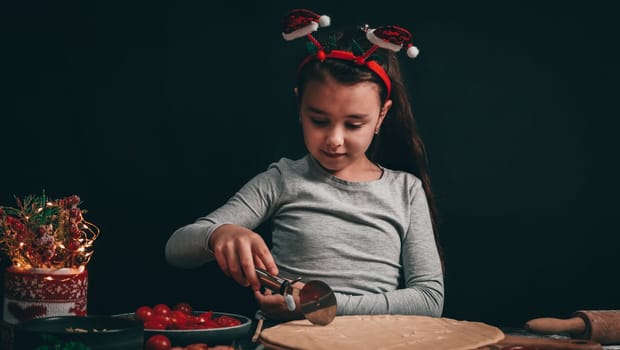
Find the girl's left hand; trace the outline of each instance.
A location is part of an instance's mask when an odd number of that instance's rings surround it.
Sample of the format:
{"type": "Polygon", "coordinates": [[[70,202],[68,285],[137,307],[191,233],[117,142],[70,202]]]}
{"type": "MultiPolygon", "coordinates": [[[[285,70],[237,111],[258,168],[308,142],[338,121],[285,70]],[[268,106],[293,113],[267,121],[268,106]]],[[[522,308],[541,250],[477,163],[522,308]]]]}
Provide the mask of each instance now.
{"type": "Polygon", "coordinates": [[[303,319],[304,317],[301,311],[300,305],[299,290],[303,287],[303,283],[297,282],[293,291],[293,296],[296,307],[294,311],[289,311],[288,309],[283,295],[273,293],[267,289],[264,294],[257,290],[254,293],[262,312],[268,317],[275,320],[285,321],[303,319]]]}

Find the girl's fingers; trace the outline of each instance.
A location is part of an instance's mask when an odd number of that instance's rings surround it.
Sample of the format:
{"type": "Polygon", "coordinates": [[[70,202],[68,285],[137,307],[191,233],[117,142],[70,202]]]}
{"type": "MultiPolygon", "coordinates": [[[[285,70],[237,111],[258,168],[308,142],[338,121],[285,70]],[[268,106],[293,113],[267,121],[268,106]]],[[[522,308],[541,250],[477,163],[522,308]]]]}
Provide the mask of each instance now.
{"type": "Polygon", "coordinates": [[[227,249],[226,260],[230,276],[238,283],[243,286],[247,286],[247,281],[241,266],[240,261],[240,256],[241,252],[236,250],[235,245],[230,245],[227,249]]]}
{"type": "Polygon", "coordinates": [[[261,293],[258,291],[255,292],[255,296],[262,312],[268,317],[276,319],[288,319],[293,317],[291,313],[287,308],[283,296],[279,294],[273,293],[268,289],[265,293],[261,293]]]}
{"type": "Polygon", "coordinates": [[[244,277],[244,287],[249,285],[255,290],[261,287],[260,286],[256,273],[253,256],[252,249],[250,244],[240,244],[238,248],[240,269],[244,277]]]}
{"type": "Polygon", "coordinates": [[[279,274],[278,268],[267,246],[263,243],[256,249],[255,256],[256,256],[255,260],[260,261],[263,266],[262,268],[266,270],[271,274],[275,276],[279,274]]]}
{"type": "MultiPolygon", "coordinates": [[[[254,261],[256,268],[263,269],[261,270],[266,270],[264,263],[260,259],[255,253],[254,256],[254,261]]],[[[257,274],[257,279],[259,279],[259,288],[257,289],[255,289],[253,288],[254,291],[260,291],[260,284],[261,284],[260,279],[257,274]]]]}
{"type": "Polygon", "coordinates": [[[270,298],[271,298],[275,297],[270,289],[265,289],[264,292],[259,291],[261,290],[254,291],[254,294],[256,299],[258,303],[262,305],[263,304],[270,300],[270,298]]]}
{"type": "Polygon", "coordinates": [[[257,276],[255,268],[258,267],[267,271],[273,275],[278,275],[278,269],[269,249],[262,238],[257,234],[250,231],[249,235],[245,232],[240,232],[221,244],[217,242],[213,241],[213,251],[216,260],[223,273],[229,276],[242,286],[251,286],[254,291],[260,289],[260,282],[257,276]]]}
{"type": "Polygon", "coordinates": [[[255,291],[255,296],[258,303],[263,311],[267,311],[272,312],[276,306],[283,302],[283,298],[281,295],[272,293],[271,290],[266,290],[264,294],[259,291],[255,291]]]}
{"type": "Polygon", "coordinates": [[[261,269],[266,270],[266,268],[264,264],[260,258],[257,254],[254,254],[254,262],[256,267],[261,269]]]}
{"type": "Polygon", "coordinates": [[[260,269],[266,270],[273,275],[278,275],[278,270],[274,260],[268,248],[261,238],[252,244],[252,252],[253,262],[252,269],[245,275],[248,277],[248,281],[254,290],[260,289],[260,282],[256,274],[255,267],[262,268],[260,269]]]}
{"type": "Polygon", "coordinates": [[[219,251],[214,251],[214,255],[217,263],[222,271],[225,275],[230,276],[230,272],[225,254],[222,253],[224,252],[217,250],[219,251]]]}

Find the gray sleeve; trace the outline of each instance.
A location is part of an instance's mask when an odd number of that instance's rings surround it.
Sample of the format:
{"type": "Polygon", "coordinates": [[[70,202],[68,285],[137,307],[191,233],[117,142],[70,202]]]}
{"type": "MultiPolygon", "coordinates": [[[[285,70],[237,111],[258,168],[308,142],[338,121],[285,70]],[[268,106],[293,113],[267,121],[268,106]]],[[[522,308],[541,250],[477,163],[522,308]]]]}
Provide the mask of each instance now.
{"type": "Polygon", "coordinates": [[[271,215],[280,192],[281,182],[281,175],[277,166],[271,166],[268,170],[256,176],[247,183],[232,197],[222,206],[206,216],[198,219],[193,223],[177,229],[168,240],[165,247],[165,255],[169,264],[182,268],[190,268],[197,267],[215,259],[212,253],[208,248],[208,241],[213,231],[224,224],[235,224],[251,229],[255,228],[271,215]]]}
{"type": "Polygon", "coordinates": [[[444,292],[442,267],[433,233],[428,204],[419,180],[412,190],[411,215],[408,231],[403,239],[401,251],[405,288],[378,294],[354,295],[336,294],[338,308],[336,312],[340,315],[367,314],[401,314],[414,315],[441,316],[443,308],[444,292]]]}

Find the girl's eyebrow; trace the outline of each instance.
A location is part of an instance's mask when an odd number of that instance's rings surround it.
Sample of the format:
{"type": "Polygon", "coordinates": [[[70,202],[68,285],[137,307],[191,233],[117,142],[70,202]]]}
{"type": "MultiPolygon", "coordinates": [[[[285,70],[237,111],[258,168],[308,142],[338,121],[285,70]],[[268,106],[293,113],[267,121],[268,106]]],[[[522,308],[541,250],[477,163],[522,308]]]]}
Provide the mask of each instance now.
{"type": "Polygon", "coordinates": [[[347,118],[360,119],[358,120],[366,119],[368,116],[368,114],[355,114],[351,115],[348,115],[347,118]]]}
{"type": "Polygon", "coordinates": [[[306,109],[310,112],[318,114],[327,114],[326,112],[318,108],[311,106],[306,106],[306,109]]]}
{"type": "MultiPolygon", "coordinates": [[[[321,115],[327,115],[328,113],[318,108],[311,106],[306,106],[306,109],[310,112],[321,115]]],[[[349,115],[345,116],[348,118],[359,119],[364,119],[368,117],[368,114],[351,114],[353,115],[349,115]]]]}

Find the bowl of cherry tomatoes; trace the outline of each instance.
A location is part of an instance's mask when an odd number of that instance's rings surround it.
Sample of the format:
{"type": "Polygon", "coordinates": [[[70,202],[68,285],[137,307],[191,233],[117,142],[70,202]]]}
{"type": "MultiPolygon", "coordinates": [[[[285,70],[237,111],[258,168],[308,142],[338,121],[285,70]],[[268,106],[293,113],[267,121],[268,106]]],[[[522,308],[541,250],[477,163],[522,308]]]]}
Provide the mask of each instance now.
{"type": "Polygon", "coordinates": [[[173,346],[184,346],[199,343],[205,343],[210,346],[217,345],[229,345],[237,341],[250,337],[252,320],[242,315],[211,311],[197,311],[188,303],[181,302],[171,307],[167,304],[145,305],[139,307],[132,313],[116,315],[118,317],[141,321],[144,326],[144,339],[148,339],[152,336],[157,334],[166,336],[173,346]]]}

